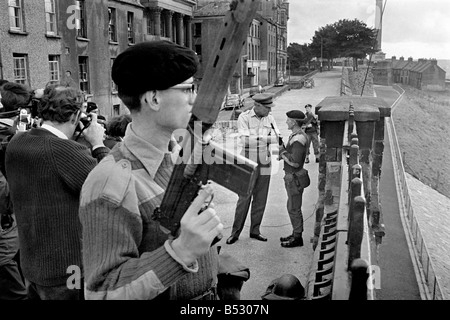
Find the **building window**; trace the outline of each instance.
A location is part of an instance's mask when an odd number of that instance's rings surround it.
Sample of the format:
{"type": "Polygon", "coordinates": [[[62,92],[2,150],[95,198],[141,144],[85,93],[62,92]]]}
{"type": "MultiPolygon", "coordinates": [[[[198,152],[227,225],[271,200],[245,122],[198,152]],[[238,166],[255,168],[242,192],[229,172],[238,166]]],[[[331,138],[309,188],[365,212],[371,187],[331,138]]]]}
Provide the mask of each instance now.
{"type": "Polygon", "coordinates": [[[120,114],[120,104],[115,104],[117,105],[113,105],[113,110],[114,116],[119,116],[120,114]]]}
{"type": "Polygon", "coordinates": [[[194,23],[194,37],[200,37],[201,35],[201,23],[194,23]]]}
{"type": "Polygon", "coordinates": [[[89,74],[88,61],[88,57],[80,56],[78,60],[79,64],[79,72],[80,90],[84,93],[90,93],[89,84],[89,74]]]}
{"type": "MultiPolygon", "coordinates": [[[[112,92],[117,92],[118,90],[117,86],[113,80],[112,81],[112,76],[111,79],[111,88],[112,92]]],[[[115,58],[111,58],[110,61],[110,70],[112,71],[113,63],[114,65],[115,58]]],[[[110,76],[112,73],[112,72],[110,72],[110,76]]]]}
{"type": "Polygon", "coordinates": [[[23,31],[23,14],[22,9],[21,0],[8,0],[9,11],[10,27],[11,30],[19,31],[23,31]]]}
{"type": "Polygon", "coordinates": [[[14,75],[14,82],[22,84],[28,84],[27,59],[27,55],[25,54],[13,54],[14,75]]]}
{"type": "Polygon", "coordinates": [[[79,12],[79,19],[77,25],[77,35],[78,37],[87,38],[86,21],[86,16],[85,1],[83,0],[78,0],[80,1],[76,1],[77,8],[79,12]]]}
{"type": "Polygon", "coordinates": [[[45,5],[46,25],[46,30],[48,34],[56,35],[57,31],[56,26],[57,26],[56,21],[56,11],[55,0],[45,0],[45,5]]]}
{"type": "Polygon", "coordinates": [[[116,9],[114,8],[108,8],[109,20],[109,40],[113,42],[117,42],[116,22],[116,9]]]}
{"type": "Polygon", "coordinates": [[[60,57],[57,55],[49,55],[49,63],[50,81],[51,83],[55,83],[60,81],[60,57]]]}
{"type": "Polygon", "coordinates": [[[127,30],[128,42],[129,44],[133,44],[134,42],[134,16],[133,12],[127,12],[127,30]]]}

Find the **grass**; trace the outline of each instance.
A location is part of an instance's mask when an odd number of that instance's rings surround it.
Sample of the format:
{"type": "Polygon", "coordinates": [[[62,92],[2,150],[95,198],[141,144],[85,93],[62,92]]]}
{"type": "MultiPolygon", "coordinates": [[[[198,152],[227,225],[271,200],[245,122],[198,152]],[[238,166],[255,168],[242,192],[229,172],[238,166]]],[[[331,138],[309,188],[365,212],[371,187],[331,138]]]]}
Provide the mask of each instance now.
{"type": "Polygon", "coordinates": [[[408,86],[403,86],[405,93],[404,97],[392,114],[399,142],[403,155],[403,160],[406,171],[424,183],[428,185],[444,195],[450,198],[450,167],[448,163],[450,156],[450,88],[443,92],[421,91],[408,86]]]}

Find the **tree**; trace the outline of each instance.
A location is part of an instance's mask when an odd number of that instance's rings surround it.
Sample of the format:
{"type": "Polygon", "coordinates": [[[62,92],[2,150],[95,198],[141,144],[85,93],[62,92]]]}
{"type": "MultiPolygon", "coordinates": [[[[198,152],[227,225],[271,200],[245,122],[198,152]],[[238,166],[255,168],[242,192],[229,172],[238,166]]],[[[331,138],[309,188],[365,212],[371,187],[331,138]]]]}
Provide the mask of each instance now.
{"type": "Polygon", "coordinates": [[[376,32],[374,29],[368,28],[366,24],[357,19],[351,20],[343,19],[334,24],[337,31],[336,42],[339,46],[338,50],[341,57],[353,57],[353,69],[357,70],[358,67],[357,60],[365,58],[369,54],[376,52],[375,46],[376,44],[376,32]]]}
{"type": "Polygon", "coordinates": [[[316,30],[311,43],[310,48],[313,55],[318,58],[326,58],[330,64],[334,58],[341,57],[353,57],[353,69],[357,71],[357,60],[366,57],[368,54],[376,52],[375,47],[376,31],[367,27],[367,25],[357,19],[351,20],[344,19],[316,30]]]}
{"type": "Polygon", "coordinates": [[[309,46],[306,44],[301,45],[297,43],[290,43],[287,49],[288,57],[290,62],[289,63],[289,67],[293,70],[298,70],[303,66],[307,64],[308,64],[312,57],[312,55],[310,51],[309,46]]]}
{"type": "Polygon", "coordinates": [[[321,28],[317,31],[315,31],[315,35],[313,36],[311,45],[310,46],[312,52],[317,59],[321,58],[321,66],[323,59],[327,59],[328,63],[328,70],[331,66],[330,64],[334,58],[339,57],[338,46],[336,42],[337,31],[334,25],[327,25],[321,28]]]}

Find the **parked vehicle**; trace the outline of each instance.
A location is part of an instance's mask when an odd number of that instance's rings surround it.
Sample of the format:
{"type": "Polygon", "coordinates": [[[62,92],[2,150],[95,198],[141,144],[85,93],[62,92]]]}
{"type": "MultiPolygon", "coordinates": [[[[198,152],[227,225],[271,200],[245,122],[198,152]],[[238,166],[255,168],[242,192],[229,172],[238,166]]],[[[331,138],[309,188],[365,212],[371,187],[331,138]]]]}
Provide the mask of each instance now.
{"type": "Polygon", "coordinates": [[[314,83],[314,79],[312,78],[307,78],[303,80],[303,86],[306,88],[314,88],[315,84],[314,83]]]}
{"type": "Polygon", "coordinates": [[[224,104],[222,110],[231,110],[235,108],[240,106],[242,103],[241,98],[239,94],[228,94],[225,98],[224,104]]]}
{"type": "Polygon", "coordinates": [[[283,86],[285,85],[285,81],[283,77],[281,77],[278,79],[277,80],[274,85],[274,86],[278,87],[276,86],[283,86]]]}

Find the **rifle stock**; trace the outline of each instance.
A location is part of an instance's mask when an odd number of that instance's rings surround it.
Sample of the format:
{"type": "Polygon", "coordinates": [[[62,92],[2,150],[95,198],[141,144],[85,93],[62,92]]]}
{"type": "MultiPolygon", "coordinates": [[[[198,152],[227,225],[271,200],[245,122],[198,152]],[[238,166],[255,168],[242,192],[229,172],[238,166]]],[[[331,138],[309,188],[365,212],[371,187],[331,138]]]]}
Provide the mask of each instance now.
{"type": "MultiPolygon", "coordinates": [[[[160,207],[155,210],[154,218],[159,221],[163,231],[176,236],[180,226],[180,220],[198,194],[201,187],[211,180],[239,194],[247,194],[251,193],[255,181],[256,163],[239,155],[234,154],[211,141],[206,136],[206,132],[212,127],[218,116],[222,103],[240,56],[251,23],[257,11],[258,1],[250,0],[235,0],[230,4],[230,8],[223,21],[223,27],[213,50],[213,54],[208,62],[192,112],[192,116],[182,142],[183,161],[175,165],[160,207]],[[212,164],[207,162],[205,156],[211,148],[214,152],[212,164]],[[201,123],[201,133],[194,132],[194,125],[197,121],[201,123]],[[196,159],[202,159],[198,164],[196,159]]],[[[220,240],[216,238],[212,244],[220,240]]]]}

